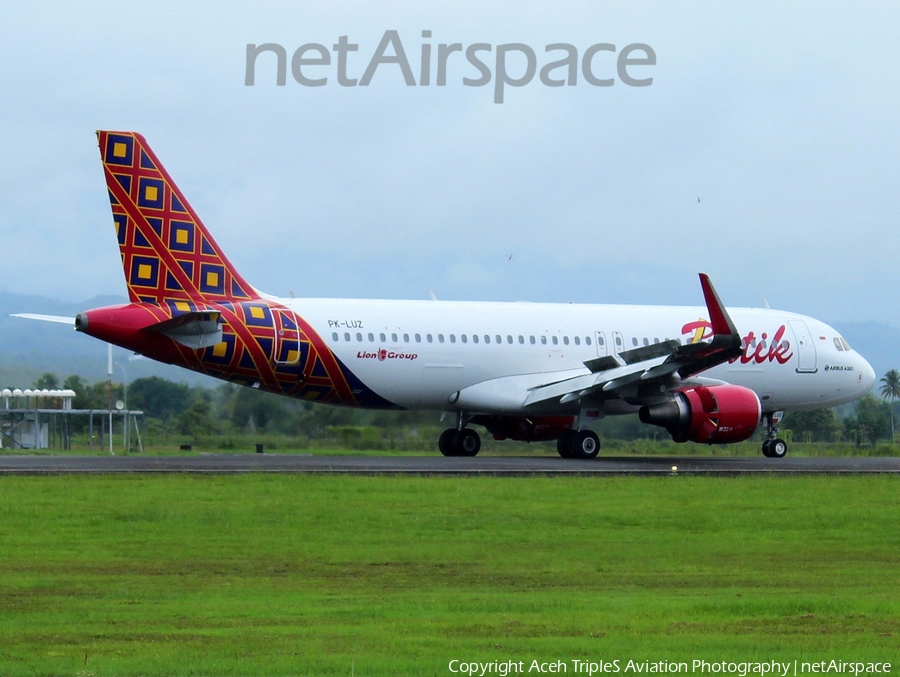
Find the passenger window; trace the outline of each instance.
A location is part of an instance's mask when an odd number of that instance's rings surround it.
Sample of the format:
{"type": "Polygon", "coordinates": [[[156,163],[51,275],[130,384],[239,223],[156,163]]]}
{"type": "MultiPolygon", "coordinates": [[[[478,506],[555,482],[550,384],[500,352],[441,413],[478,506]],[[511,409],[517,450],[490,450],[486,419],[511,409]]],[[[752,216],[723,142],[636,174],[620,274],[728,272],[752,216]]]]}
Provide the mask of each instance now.
{"type": "Polygon", "coordinates": [[[496,335],[495,337],[497,345],[498,344],[502,344],[502,338],[500,335],[496,335]]]}
{"type": "Polygon", "coordinates": [[[634,347],[637,347],[638,345],[638,339],[635,337],[632,338],[632,343],[634,347]]]}
{"type": "Polygon", "coordinates": [[[649,346],[650,344],[649,339],[646,337],[644,337],[643,340],[643,345],[645,346],[649,346]]]}
{"type": "Polygon", "coordinates": [[[463,343],[467,343],[467,336],[466,334],[462,334],[461,337],[461,342],[463,343]]]}
{"type": "Polygon", "coordinates": [[[345,332],[344,336],[344,340],[348,342],[351,340],[350,334],[347,332],[345,332]]]}
{"type": "Polygon", "coordinates": [[[456,341],[456,339],[455,334],[450,334],[449,337],[450,343],[455,343],[456,341]]]}
{"type": "Polygon", "coordinates": [[[588,335],[588,337],[585,337],[585,341],[586,345],[591,345],[591,339],[588,335]]]}
{"type": "Polygon", "coordinates": [[[554,335],[551,339],[553,344],[554,345],[558,345],[558,337],[554,335]]]}
{"type": "Polygon", "coordinates": [[[520,344],[524,345],[525,341],[524,336],[519,334],[518,339],[519,344],[520,344]]]}
{"type": "Polygon", "coordinates": [[[398,337],[396,333],[392,333],[392,340],[394,343],[398,342],[398,337]]]}
{"type": "Polygon", "coordinates": [[[507,342],[508,344],[512,344],[513,342],[513,337],[510,335],[508,335],[507,338],[507,342]]]}
{"type": "Polygon", "coordinates": [[[417,333],[415,335],[415,341],[418,343],[422,342],[421,341],[421,335],[417,333]]]}
{"type": "Polygon", "coordinates": [[[547,343],[547,337],[544,335],[540,337],[541,343],[542,345],[546,345],[547,343]]]}
{"type": "Polygon", "coordinates": [[[617,347],[622,347],[622,340],[620,336],[616,336],[615,339],[615,343],[617,347]]]}
{"type": "Polygon", "coordinates": [[[433,342],[433,338],[431,334],[429,333],[430,334],[426,334],[426,340],[428,343],[432,343],[433,342]]]}
{"type": "Polygon", "coordinates": [[[438,342],[440,343],[444,343],[444,335],[442,334],[438,334],[438,342]]]}
{"type": "Polygon", "coordinates": [[[530,344],[535,345],[536,341],[535,336],[531,335],[529,338],[530,344]]]}
{"type": "Polygon", "coordinates": [[[337,341],[339,340],[339,336],[337,332],[332,333],[333,341],[337,341]]]}
{"type": "Polygon", "coordinates": [[[380,340],[381,342],[385,342],[386,341],[386,337],[385,333],[380,333],[380,340]]]}
{"type": "Polygon", "coordinates": [[[487,344],[491,343],[490,342],[490,336],[488,335],[484,335],[484,342],[487,344]]]}
{"type": "Polygon", "coordinates": [[[369,333],[368,336],[369,343],[370,342],[374,342],[375,338],[373,333],[369,333]]]}
{"type": "Polygon", "coordinates": [[[660,342],[658,338],[654,338],[653,341],[654,344],[659,344],[660,342]]]}
{"type": "Polygon", "coordinates": [[[408,343],[409,341],[409,335],[405,333],[403,335],[403,339],[405,343],[408,343]]]}
{"type": "Polygon", "coordinates": [[[569,337],[564,335],[563,340],[564,345],[569,345],[569,337]]]}
{"type": "Polygon", "coordinates": [[[477,334],[473,334],[473,343],[479,343],[479,337],[477,334]]]}
{"type": "Polygon", "coordinates": [[[574,340],[575,345],[580,345],[580,337],[576,336],[575,335],[574,340]]]}
{"type": "Polygon", "coordinates": [[[361,342],[363,341],[363,337],[361,333],[357,333],[356,336],[356,338],[357,342],[361,342]]]}

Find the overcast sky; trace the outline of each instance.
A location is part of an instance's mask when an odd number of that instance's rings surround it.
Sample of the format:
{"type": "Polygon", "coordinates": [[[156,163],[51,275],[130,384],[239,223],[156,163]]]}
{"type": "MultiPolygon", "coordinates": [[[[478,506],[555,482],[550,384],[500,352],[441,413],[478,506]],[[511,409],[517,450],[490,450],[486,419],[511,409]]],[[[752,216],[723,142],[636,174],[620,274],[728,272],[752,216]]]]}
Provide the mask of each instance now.
{"type": "MultiPolygon", "coordinates": [[[[697,271],[708,272],[728,305],[769,305],[835,321],[876,319],[900,327],[898,288],[900,105],[900,4],[755,2],[739,8],[704,2],[272,2],[268,3],[88,2],[0,3],[0,221],[1,289],[75,300],[125,291],[94,133],[99,128],[142,132],[235,265],[257,288],[278,295],[364,297],[457,299],[700,304],[697,271]],[[462,79],[480,75],[458,52],[448,60],[447,85],[422,86],[407,86],[397,64],[382,64],[367,87],[340,87],[334,51],[331,66],[307,67],[312,77],[328,76],[325,87],[302,87],[288,73],[286,86],[276,86],[273,54],[258,58],[255,86],[244,85],[246,44],[279,43],[289,56],[305,42],[333,46],[343,34],[360,48],[348,56],[347,77],[360,79],[386,30],[396,30],[418,79],[421,46],[455,43],[525,43],[536,51],[538,69],[564,53],[545,54],[545,45],[569,42],[582,54],[594,43],[648,44],[656,54],[656,66],[631,67],[636,77],[653,77],[652,86],[628,87],[616,75],[615,56],[600,52],[593,63],[598,77],[616,77],[613,87],[593,87],[579,72],[576,86],[548,87],[538,81],[505,91],[504,104],[494,104],[494,86],[464,87],[462,79]]],[[[510,56],[510,77],[524,73],[525,57],[510,56]]],[[[495,50],[480,56],[496,71],[495,50]]]]}

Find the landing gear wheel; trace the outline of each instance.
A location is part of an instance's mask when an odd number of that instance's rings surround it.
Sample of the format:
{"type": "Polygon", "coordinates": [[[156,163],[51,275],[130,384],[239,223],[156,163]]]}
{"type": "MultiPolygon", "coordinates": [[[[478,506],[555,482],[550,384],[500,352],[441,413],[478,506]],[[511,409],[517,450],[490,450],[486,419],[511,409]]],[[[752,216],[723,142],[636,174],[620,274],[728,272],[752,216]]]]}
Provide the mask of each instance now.
{"type": "Polygon", "coordinates": [[[558,454],[563,458],[572,458],[572,441],[575,431],[571,430],[565,430],[557,440],[557,446],[558,454]]]}
{"type": "Polygon", "coordinates": [[[442,432],[439,438],[438,444],[440,452],[445,456],[455,456],[453,443],[457,432],[456,428],[449,428],[442,432]]]}
{"type": "Polygon", "coordinates": [[[786,455],[788,447],[787,443],[781,439],[775,439],[770,442],[770,457],[775,458],[782,458],[786,455]]]}
{"type": "Polygon", "coordinates": [[[571,458],[580,459],[593,459],[598,455],[600,448],[600,444],[598,436],[592,430],[579,430],[571,437],[570,448],[571,458]]]}
{"type": "Polygon", "coordinates": [[[786,455],[788,446],[784,440],[780,439],[770,439],[764,441],[762,450],[764,455],[769,458],[782,458],[786,455]]]}
{"type": "Polygon", "coordinates": [[[473,457],[477,455],[480,449],[481,443],[480,437],[476,431],[469,428],[465,428],[455,433],[453,444],[454,455],[458,456],[473,457]]]}

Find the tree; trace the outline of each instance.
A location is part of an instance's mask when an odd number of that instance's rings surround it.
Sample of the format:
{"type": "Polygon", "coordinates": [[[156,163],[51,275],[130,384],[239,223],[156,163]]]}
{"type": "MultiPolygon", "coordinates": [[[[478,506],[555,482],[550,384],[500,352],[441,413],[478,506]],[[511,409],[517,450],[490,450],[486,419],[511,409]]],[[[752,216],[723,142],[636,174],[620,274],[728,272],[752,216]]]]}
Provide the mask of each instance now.
{"type": "Polygon", "coordinates": [[[186,410],[191,400],[190,388],[185,384],[177,383],[155,376],[136,379],[130,383],[128,388],[129,408],[143,410],[147,416],[165,420],[171,419],[179,415],[186,410]]]}
{"type": "Polygon", "coordinates": [[[270,393],[250,388],[240,388],[234,391],[231,407],[231,421],[235,428],[253,433],[258,429],[271,432],[275,429],[284,426],[288,413],[280,398],[270,393]]]}
{"type": "Polygon", "coordinates": [[[59,379],[57,375],[50,372],[46,372],[38,379],[34,383],[33,387],[36,389],[46,389],[50,390],[57,389],[59,384],[59,379]]]}
{"type": "Polygon", "coordinates": [[[62,388],[74,391],[76,393],[71,406],[75,409],[90,409],[89,387],[79,375],[70,375],[65,380],[62,388]]]}
{"type": "Polygon", "coordinates": [[[212,434],[215,430],[216,424],[211,414],[211,409],[210,404],[206,399],[198,398],[184,411],[179,415],[177,421],[179,431],[183,434],[190,435],[195,439],[201,435],[207,435],[212,434]]]}
{"type": "Polygon", "coordinates": [[[785,423],[786,427],[793,431],[795,441],[809,437],[814,441],[833,441],[841,426],[839,419],[833,409],[820,409],[811,411],[791,412],[787,415],[785,423]]]}
{"type": "Polygon", "coordinates": [[[855,402],[855,415],[844,420],[845,429],[850,437],[855,437],[858,447],[864,439],[874,445],[879,437],[886,437],[890,426],[888,409],[889,405],[885,402],[879,401],[873,394],[867,394],[855,402]]]}
{"type": "Polygon", "coordinates": [[[880,381],[882,384],[880,391],[883,398],[890,399],[891,404],[890,409],[891,431],[891,439],[893,444],[895,435],[894,418],[894,401],[900,397],[900,373],[896,369],[892,369],[885,374],[880,381]]]}

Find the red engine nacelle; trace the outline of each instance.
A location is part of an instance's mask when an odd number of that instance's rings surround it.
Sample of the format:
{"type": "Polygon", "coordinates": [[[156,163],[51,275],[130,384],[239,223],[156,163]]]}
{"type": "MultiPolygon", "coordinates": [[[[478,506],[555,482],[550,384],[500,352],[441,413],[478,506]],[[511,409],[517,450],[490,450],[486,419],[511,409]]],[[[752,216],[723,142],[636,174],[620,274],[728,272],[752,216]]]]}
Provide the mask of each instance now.
{"type": "Polygon", "coordinates": [[[486,417],[476,417],[473,421],[485,426],[496,440],[511,439],[517,441],[548,441],[558,439],[564,431],[570,429],[574,421],[574,416],[554,416],[528,417],[488,416],[486,417]]]}
{"type": "Polygon", "coordinates": [[[724,444],[744,441],[754,433],[760,421],[762,413],[761,403],[755,392],[745,387],[733,385],[703,386],[677,389],[673,398],[665,402],[641,407],[639,414],[641,421],[666,428],[676,443],[691,441],[709,444],[724,444]]]}

